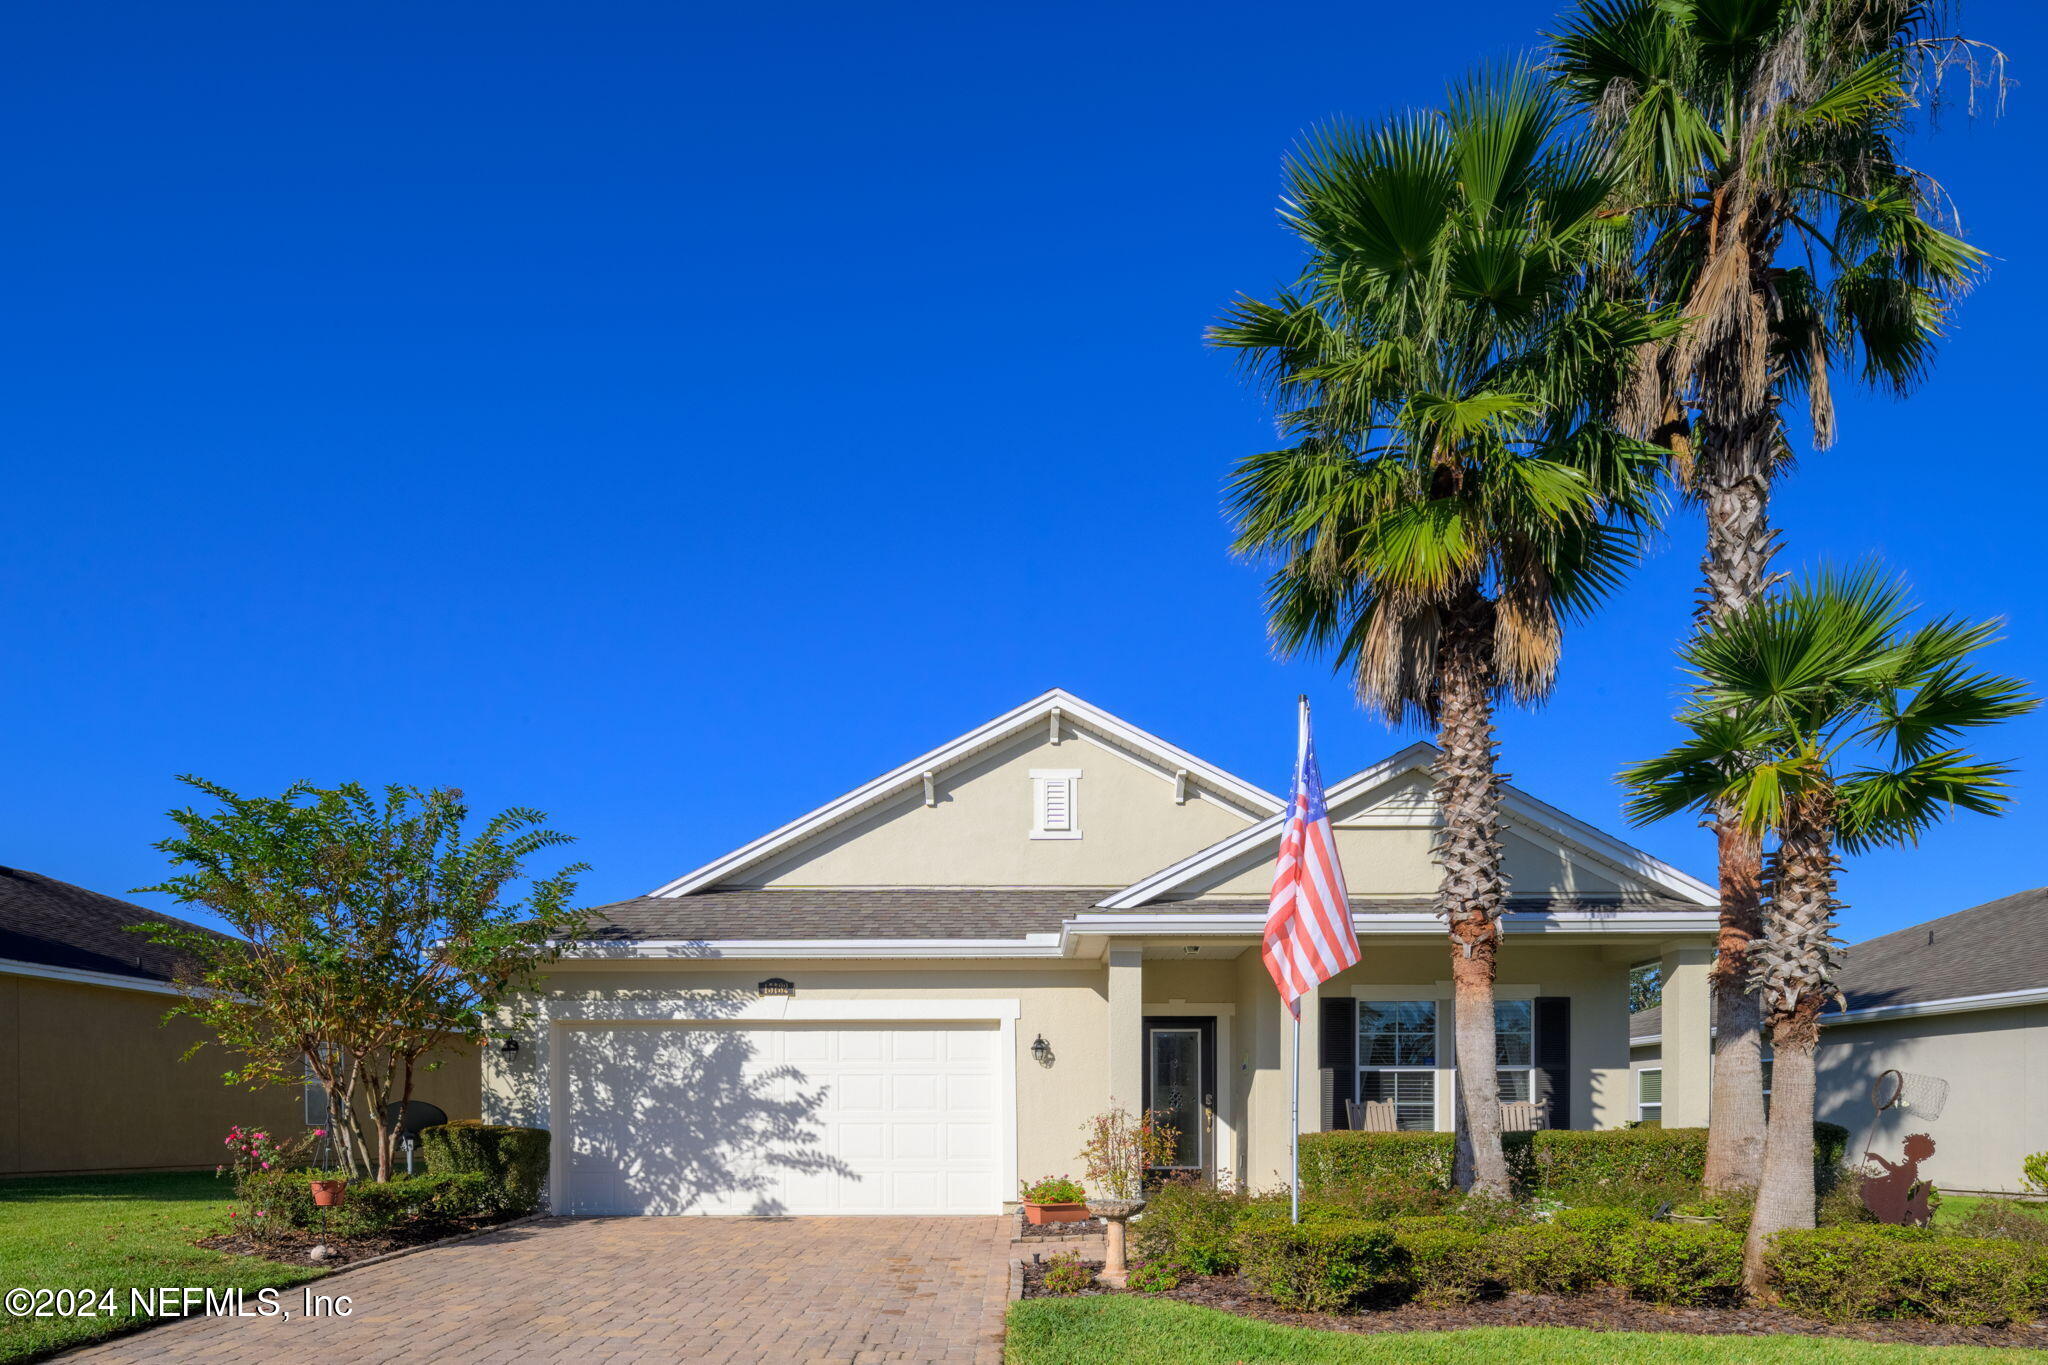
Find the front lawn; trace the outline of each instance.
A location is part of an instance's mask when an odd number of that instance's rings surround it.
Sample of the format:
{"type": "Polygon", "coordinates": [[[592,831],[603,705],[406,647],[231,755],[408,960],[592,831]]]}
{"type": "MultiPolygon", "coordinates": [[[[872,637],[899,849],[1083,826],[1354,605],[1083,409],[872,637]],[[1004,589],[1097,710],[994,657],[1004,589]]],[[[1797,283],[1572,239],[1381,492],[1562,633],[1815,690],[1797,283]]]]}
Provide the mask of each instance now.
{"type": "Polygon", "coordinates": [[[205,1250],[191,1245],[195,1239],[225,1229],[232,1202],[230,1182],[201,1171],[0,1180],[0,1288],[115,1289],[119,1312],[114,1318],[17,1318],[0,1311],[0,1365],[32,1359],[58,1349],[110,1335],[127,1325],[127,1290],[138,1285],[254,1289],[301,1283],[321,1273],[312,1268],[205,1250]]]}
{"type": "Polygon", "coordinates": [[[1014,1303],[1009,1313],[1006,1365],[1232,1365],[1236,1362],[1286,1362],[1293,1365],[1567,1365],[1610,1360],[1642,1365],[1883,1365],[2040,1365],[2048,1353],[1987,1348],[1872,1345],[1842,1340],[1789,1336],[1752,1337],[1594,1331],[1558,1328],[1499,1328],[1444,1332],[1367,1334],[1280,1326],[1173,1301],[1106,1295],[1072,1299],[1041,1298],[1014,1303]]]}

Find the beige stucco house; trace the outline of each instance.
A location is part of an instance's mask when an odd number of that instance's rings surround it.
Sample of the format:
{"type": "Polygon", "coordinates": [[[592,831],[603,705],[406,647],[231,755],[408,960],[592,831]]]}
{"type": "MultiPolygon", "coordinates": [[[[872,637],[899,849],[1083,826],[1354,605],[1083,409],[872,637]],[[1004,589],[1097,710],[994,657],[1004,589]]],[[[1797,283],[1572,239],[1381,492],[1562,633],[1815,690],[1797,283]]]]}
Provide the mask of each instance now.
{"type": "MultiPolygon", "coordinates": [[[[652,892],[595,911],[595,927],[533,986],[530,1014],[486,1060],[485,1116],[555,1131],[551,1199],[560,1213],[989,1213],[1014,1199],[1018,1179],[1078,1171],[1083,1122],[1112,1104],[1165,1111],[1183,1132],[1175,1165],[1258,1188],[1285,1178],[1294,1036],[1257,952],[1283,800],[1063,691],[1053,690],[652,892]]],[[[1710,887],[1513,788],[1503,828],[1512,885],[1499,993],[1503,1093],[1538,1101],[1556,1126],[1611,1128],[1633,1116],[1625,994],[1629,965],[1651,956],[1666,964],[1670,1121],[1705,1121],[1707,1050],[1705,975],[1716,916],[1710,887]]],[[[1408,1128],[1452,1127],[1447,940],[1433,911],[1431,746],[1415,744],[1332,785],[1327,792],[1364,958],[1305,1003],[1300,1101],[1303,1128],[1343,1126],[1346,1098],[1391,1098],[1408,1128]]]]}

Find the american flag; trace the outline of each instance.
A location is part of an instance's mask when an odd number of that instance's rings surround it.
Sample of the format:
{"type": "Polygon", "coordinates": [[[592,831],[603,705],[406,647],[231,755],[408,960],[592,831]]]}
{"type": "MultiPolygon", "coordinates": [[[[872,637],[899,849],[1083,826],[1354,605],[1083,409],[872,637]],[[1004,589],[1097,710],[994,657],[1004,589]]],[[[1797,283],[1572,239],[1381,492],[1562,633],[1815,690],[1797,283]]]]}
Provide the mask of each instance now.
{"type": "Polygon", "coordinates": [[[1359,948],[1314,753],[1307,702],[1303,698],[1300,711],[1297,766],[1263,937],[1262,957],[1290,1012],[1299,1019],[1301,995],[1359,961],[1359,948]]]}

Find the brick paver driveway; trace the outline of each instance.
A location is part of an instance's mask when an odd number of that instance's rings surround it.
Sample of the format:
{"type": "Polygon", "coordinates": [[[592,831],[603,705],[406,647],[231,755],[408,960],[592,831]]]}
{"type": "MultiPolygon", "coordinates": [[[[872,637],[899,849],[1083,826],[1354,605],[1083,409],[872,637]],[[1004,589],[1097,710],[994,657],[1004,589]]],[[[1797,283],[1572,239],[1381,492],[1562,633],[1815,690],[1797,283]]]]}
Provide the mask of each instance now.
{"type": "MultiPolygon", "coordinates": [[[[345,1319],[196,1319],[174,1322],[63,1357],[100,1362],[317,1362],[321,1365],[368,1365],[402,1358],[495,1365],[532,1361],[877,1362],[999,1362],[1002,1317],[1006,1305],[1009,1221],[1001,1218],[801,1218],[780,1220],[676,1217],[544,1221],[315,1282],[314,1292],[351,1296],[354,1311],[345,1319]]],[[[282,1305],[297,1310],[300,1290],[282,1290],[282,1305]]]]}

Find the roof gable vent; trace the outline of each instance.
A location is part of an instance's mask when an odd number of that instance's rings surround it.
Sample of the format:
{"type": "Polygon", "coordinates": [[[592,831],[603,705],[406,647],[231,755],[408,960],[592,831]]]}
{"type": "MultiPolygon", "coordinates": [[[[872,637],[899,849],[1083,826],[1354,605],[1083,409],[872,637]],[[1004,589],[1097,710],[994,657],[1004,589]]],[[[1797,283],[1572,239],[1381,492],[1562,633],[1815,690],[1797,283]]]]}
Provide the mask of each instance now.
{"type": "Polygon", "coordinates": [[[1077,802],[1077,784],[1082,772],[1077,769],[1033,769],[1029,772],[1032,788],[1033,827],[1030,832],[1031,839],[1079,839],[1080,835],[1077,802]]]}

